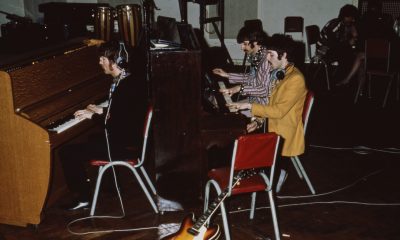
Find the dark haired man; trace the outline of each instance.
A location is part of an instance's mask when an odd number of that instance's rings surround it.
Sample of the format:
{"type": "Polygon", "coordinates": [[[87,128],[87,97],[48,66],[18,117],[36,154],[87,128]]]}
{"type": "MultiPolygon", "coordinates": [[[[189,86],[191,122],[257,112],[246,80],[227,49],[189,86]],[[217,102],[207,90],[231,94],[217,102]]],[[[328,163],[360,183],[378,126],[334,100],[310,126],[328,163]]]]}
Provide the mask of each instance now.
{"type": "MultiPolygon", "coordinates": [[[[222,77],[228,78],[229,82],[233,84],[238,84],[233,87],[222,90],[220,92],[231,95],[237,93],[247,97],[247,101],[251,103],[255,102],[256,103],[264,104],[268,103],[269,83],[270,83],[269,76],[269,65],[266,59],[266,50],[265,43],[267,35],[263,30],[247,27],[242,27],[237,36],[237,41],[241,46],[242,51],[248,54],[248,61],[250,64],[250,71],[247,73],[228,73],[219,68],[213,69],[213,73],[222,77]]],[[[251,122],[247,126],[247,131],[251,132],[262,126],[264,120],[253,118],[251,122]]]]}
{"type": "Polygon", "coordinates": [[[350,80],[357,72],[363,59],[363,54],[359,52],[358,38],[359,40],[358,13],[358,9],[352,5],[348,4],[343,6],[340,10],[338,17],[331,20],[322,28],[319,41],[317,43],[317,49],[318,57],[323,58],[328,62],[338,62],[339,70],[343,78],[337,85],[347,84],[350,80]]]}
{"type": "Polygon", "coordinates": [[[294,41],[288,36],[277,34],[272,36],[268,43],[267,60],[271,67],[272,71],[282,71],[284,75],[283,79],[277,81],[275,86],[270,96],[268,104],[248,103],[236,103],[228,104],[228,107],[237,111],[242,110],[250,109],[252,115],[257,117],[268,118],[268,131],[278,133],[284,140],[282,155],[288,157],[297,156],[303,153],[305,148],[304,137],[304,131],[302,117],[303,107],[307,91],[303,74],[292,64],[293,59],[294,41]]]}
{"type": "Polygon", "coordinates": [[[144,95],[145,91],[142,79],[134,79],[134,76],[128,71],[127,67],[128,53],[123,44],[114,41],[103,43],[99,48],[99,63],[105,74],[112,76],[113,80],[110,89],[107,108],[90,104],[84,109],[76,111],[74,117],[80,119],[91,119],[91,121],[100,121],[104,126],[104,133],[98,135],[90,136],[88,142],[80,144],[68,145],[62,148],[60,152],[60,157],[68,189],[76,195],[76,200],[64,208],[70,210],[74,210],[84,208],[90,206],[90,188],[87,175],[85,169],[85,165],[88,160],[95,157],[107,160],[110,156],[113,159],[125,159],[128,155],[126,148],[130,146],[139,146],[142,142],[142,132],[146,110],[146,99],[144,95]]]}

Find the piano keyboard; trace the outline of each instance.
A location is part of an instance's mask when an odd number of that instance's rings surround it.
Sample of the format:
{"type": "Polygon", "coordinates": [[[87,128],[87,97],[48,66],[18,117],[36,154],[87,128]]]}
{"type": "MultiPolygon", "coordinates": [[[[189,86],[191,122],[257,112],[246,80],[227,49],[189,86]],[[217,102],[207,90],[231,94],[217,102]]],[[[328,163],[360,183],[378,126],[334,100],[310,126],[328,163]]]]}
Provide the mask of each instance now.
{"type": "MultiPolygon", "coordinates": [[[[229,94],[225,93],[227,94],[222,94],[226,102],[226,103],[231,104],[233,102],[229,94]]],[[[226,89],[226,87],[223,81],[218,81],[219,88],[222,89],[226,89]]],[[[229,109],[230,112],[235,112],[235,110],[233,109],[229,109]]]]}
{"type": "MultiPolygon", "coordinates": [[[[57,126],[53,128],[49,129],[49,131],[55,132],[59,134],[68,129],[74,126],[84,120],[86,119],[78,119],[74,117],[72,118],[71,118],[57,126]]],[[[103,107],[103,108],[108,106],[108,100],[105,101],[97,105],[99,107],[103,107]]]]}

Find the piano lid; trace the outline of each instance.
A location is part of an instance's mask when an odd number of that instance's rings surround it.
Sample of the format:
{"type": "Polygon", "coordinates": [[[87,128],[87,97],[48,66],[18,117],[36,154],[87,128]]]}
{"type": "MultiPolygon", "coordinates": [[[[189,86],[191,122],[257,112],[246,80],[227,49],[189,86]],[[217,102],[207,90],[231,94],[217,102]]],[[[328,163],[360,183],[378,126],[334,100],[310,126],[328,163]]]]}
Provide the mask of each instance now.
{"type": "Polygon", "coordinates": [[[23,67],[39,62],[49,59],[54,58],[54,56],[62,55],[66,52],[86,46],[87,45],[83,43],[86,38],[75,38],[68,41],[63,42],[55,44],[45,47],[25,52],[19,54],[11,53],[0,53],[0,70],[10,72],[23,67]]]}
{"type": "Polygon", "coordinates": [[[67,109],[69,114],[80,107],[80,104],[87,104],[100,99],[106,96],[111,81],[111,77],[105,75],[98,63],[98,52],[95,46],[80,45],[74,49],[67,48],[63,50],[61,55],[47,55],[52,57],[43,60],[23,67],[19,67],[8,72],[10,77],[13,94],[13,103],[15,111],[27,118],[38,123],[47,119],[52,121],[57,119],[59,114],[63,118],[67,109]]]}

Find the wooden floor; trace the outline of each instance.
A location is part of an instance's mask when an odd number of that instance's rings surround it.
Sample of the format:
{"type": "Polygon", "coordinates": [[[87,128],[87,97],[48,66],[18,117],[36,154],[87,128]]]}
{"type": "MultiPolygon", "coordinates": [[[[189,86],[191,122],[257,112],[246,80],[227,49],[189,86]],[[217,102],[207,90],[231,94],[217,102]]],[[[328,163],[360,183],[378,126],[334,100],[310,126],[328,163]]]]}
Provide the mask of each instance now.
{"type": "MultiPolygon", "coordinates": [[[[354,85],[352,85],[327,91],[322,82],[309,82],[310,87],[316,91],[316,102],[313,110],[307,135],[307,153],[301,158],[318,194],[311,197],[305,182],[299,179],[294,169],[288,162],[281,165],[289,172],[286,182],[276,199],[282,239],[309,240],[400,240],[400,182],[398,173],[400,168],[400,126],[400,103],[395,101],[393,92],[389,99],[388,105],[384,110],[380,106],[382,94],[377,94],[372,100],[362,97],[357,105],[353,104],[354,85]],[[365,149],[359,146],[369,147],[374,149],[365,149]]],[[[121,188],[125,211],[125,217],[119,219],[101,218],[81,220],[69,225],[73,221],[88,217],[89,211],[65,212],[60,207],[62,202],[46,210],[44,220],[37,228],[0,225],[0,239],[15,240],[63,239],[140,240],[158,239],[177,230],[182,219],[190,212],[195,212],[198,217],[202,210],[202,202],[197,199],[190,199],[179,197],[179,186],[158,183],[159,192],[166,193],[163,197],[174,198],[183,204],[184,210],[155,214],[134,179],[122,178],[121,188]]],[[[274,239],[270,213],[265,195],[260,194],[257,201],[258,209],[253,220],[249,220],[248,211],[250,200],[249,196],[241,196],[227,202],[231,211],[229,218],[232,238],[236,240],[261,239],[274,239]]],[[[111,187],[101,193],[96,215],[104,215],[117,216],[122,214],[117,196],[111,187]]],[[[222,225],[220,216],[218,214],[211,222],[222,225]]]]}

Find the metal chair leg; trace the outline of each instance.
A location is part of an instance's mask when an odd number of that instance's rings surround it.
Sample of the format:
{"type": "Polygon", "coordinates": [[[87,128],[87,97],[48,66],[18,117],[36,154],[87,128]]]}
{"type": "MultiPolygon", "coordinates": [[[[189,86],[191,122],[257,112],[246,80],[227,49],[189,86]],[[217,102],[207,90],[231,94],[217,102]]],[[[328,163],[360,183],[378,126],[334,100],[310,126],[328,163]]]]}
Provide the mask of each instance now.
{"type": "Polygon", "coordinates": [[[300,179],[303,179],[303,176],[295,159],[293,158],[295,157],[290,157],[291,160],[295,168],[298,175],[299,175],[300,179]]]}
{"type": "Polygon", "coordinates": [[[386,105],[389,93],[390,93],[391,87],[393,80],[393,76],[391,76],[387,86],[385,95],[384,100],[382,105],[383,109],[386,105]]]}
{"type": "Polygon", "coordinates": [[[251,196],[251,204],[250,217],[248,218],[253,219],[254,219],[254,215],[255,209],[256,199],[257,193],[255,192],[253,192],[251,196]]]}
{"type": "Polygon", "coordinates": [[[330,85],[329,72],[328,65],[324,62],[323,62],[325,70],[326,78],[327,85],[327,89],[330,90],[330,85]]]}
{"type": "Polygon", "coordinates": [[[142,165],[140,168],[140,169],[146,180],[151,189],[153,194],[155,195],[157,194],[156,191],[155,187],[149,177],[146,171],[142,165]]]}
{"type": "Polygon", "coordinates": [[[311,183],[305,170],[301,163],[300,159],[296,156],[294,157],[302,173],[302,175],[303,175],[306,182],[312,194],[315,194],[315,192],[314,188],[311,183]]]}
{"type": "Polygon", "coordinates": [[[277,216],[274,199],[273,198],[273,194],[271,189],[269,192],[268,190],[268,194],[270,206],[272,218],[274,228],[275,238],[276,240],[280,240],[280,232],[278,223],[277,216]]]}
{"type": "Polygon", "coordinates": [[[92,201],[92,204],[90,212],[90,216],[94,216],[96,206],[97,202],[98,195],[99,193],[99,189],[101,184],[103,173],[104,175],[103,167],[101,166],[99,167],[98,176],[96,182],[96,184],[94,194],[92,201]]]}
{"type": "Polygon", "coordinates": [[[147,188],[143,182],[139,174],[135,168],[131,167],[130,168],[132,172],[133,172],[141,187],[149,201],[152,206],[155,213],[159,213],[158,208],[154,201],[154,200],[147,189],[147,188]]]}

